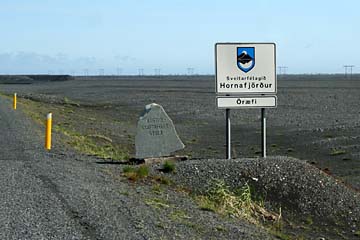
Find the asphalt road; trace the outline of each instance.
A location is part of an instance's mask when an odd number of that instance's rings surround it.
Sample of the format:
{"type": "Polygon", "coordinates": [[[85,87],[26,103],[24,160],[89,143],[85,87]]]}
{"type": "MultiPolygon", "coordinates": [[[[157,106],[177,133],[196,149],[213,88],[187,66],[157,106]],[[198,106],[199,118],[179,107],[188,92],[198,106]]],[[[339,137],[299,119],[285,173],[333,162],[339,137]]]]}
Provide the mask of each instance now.
{"type": "Polygon", "coordinates": [[[226,220],[212,212],[202,211],[187,194],[173,190],[170,186],[161,186],[154,192],[154,186],[145,182],[141,183],[131,183],[121,175],[122,171],[122,165],[109,164],[105,161],[87,156],[83,156],[75,153],[70,150],[64,151],[59,142],[57,134],[53,134],[54,147],[49,153],[43,147],[43,138],[44,130],[28,119],[21,110],[21,103],[16,111],[11,108],[11,102],[9,98],[0,97],[0,226],[0,239],[10,240],[17,239],[129,239],[274,239],[265,230],[241,220],[226,220]]]}
{"type": "Polygon", "coordinates": [[[44,174],[36,169],[33,164],[48,160],[45,154],[38,154],[40,147],[29,138],[28,131],[19,120],[19,113],[10,109],[10,102],[2,98],[0,102],[0,127],[1,135],[0,142],[1,152],[0,159],[1,163],[0,174],[0,187],[1,191],[0,200],[0,239],[45,239],[56,237],[67,239],[78,239],[83,236],[82,229],[76,224],[76,220],[69,215],[69,212],[62,200],[56,192],[56,189],[44,174]]]}
{"type": "MultiPolygon", "coordinates": [[[[114,208],[103,207],[107,202],[106,196],[113,190],[105,188],[106,176],[97,169],[90,166],[86,167],[88,163],[80,161],[70,161],[71,157],[60,154],[55,148],[50,154],[44,150],[40,131],[34,124],[26,119],[22,112],[18,110],[14,111],[11,107],[11,103],[8,99],[0,98],[0,165],[0,239],[115,239],[121,236],[122,239],[130,239],[127,235],[132,229],[125,217],[121,215],[121,211],[113,212],[114,208]],[[96,222],[100,217],[101,221],[97,224],[90,223],[90,219],[96,222]],[[118,220],[114,223],[114,217],[118,220]],[[107,223],[109,227],[104,227],[107,223]]],[[[133,233],[131,239],[137,239],[133,233]]]]}

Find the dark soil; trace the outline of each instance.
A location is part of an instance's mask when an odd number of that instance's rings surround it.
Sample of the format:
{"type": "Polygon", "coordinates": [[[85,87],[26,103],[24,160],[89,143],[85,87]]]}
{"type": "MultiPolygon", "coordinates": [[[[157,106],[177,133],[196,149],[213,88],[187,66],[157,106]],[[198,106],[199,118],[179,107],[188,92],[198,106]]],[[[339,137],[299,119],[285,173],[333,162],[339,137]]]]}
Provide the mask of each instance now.
{"type": "MultiPolygon", "coordinates": [[[[214,76],[202,76],[122,77],[77,77],[75,81],[51,82],[39,82],[29,85],[1,85],[2,92],[11,94],[16,91],[19,96],[25,96],[38,101],[63,104],[65,97],[75,104],[71,118],[75,122],[80,122],[75,118],[81,118],[82,112],[99,120],[91,122],[91,130],[85,125],[77,127],[86,131],[106,132],[115,141],[125,146],[134,155],[134,139],[137,119],[146,104],[154,102],[162,105],[174,122],[178,132],[186,146],[185,150],[179,153],[196,158],[225,158],[225,127],[224,112],[215,107],[214,76]]],[[[335,176],[356,189],[360,189],[360,107],[360,75],[354,75],[352,79],[346,79],[341,75],[291,75],[279,77],[278,90],[278,109],[267,109],[268,155],[285,155],[305,160],[335,176]]],[[[249,110],[232,110],[232,139],[233,157],[253,157],[260,156],[260,110],[253,109],[249,110]]]]}
{"type": "MultiPolygon", "coordinates": [[[[356,239],[355,234],[359,229],[358,192],[360,188],[360,93],[360,75],[353,75],[352,79],[346,79],[341,75],[289,75],[279,77],[278,86],[278,108],[267,110],[268,156],[286,156],[296,158],[303,161],[284,158],[269,158],[269,160],[234,160],[234,164],[230,162],[213,160],[207,161],[202,159],[221,159],[225,157],[225,126],[224,111],[217,109],[215,105],[215,81],[213,76],[190,76],[132,77],[128,76],[116,77],[76,77],[73,81],[51,82],[35,82],[31,84],[0,84],[2,93],[10,94],[17,92],[21,103],[21,96],[47,105],[51,111],[52,106],[65,109],[54,113],[54,120],[70,126],[83,134],[101,134],[110,138],[115,143],[125,148],[134,156],[134,140],[137,119],[146,104],[154,102],[162,105],[174,122],[178,133],[187,147],[177,154],[189,155],[194,160],[182,163],[177,168],[176,181],[189,186],[194,179],[195,192],[203,190],[202,186],[210,176],[227,179],[228,183],[234,188],[253,178],[260,178],[259,183],[252,182],[259,193],[268,196],[269,204],[275,210],[280,206],[284,208],[284,213],[290,222],[288,226],[296,234],[308,230],[306,235],[317,237],[325,236],[329,239],[356,239]],[[309,222],[309,217],[317,226],[304,226],[304,222],[309,222]],[[198,174],[194,169],[198,166],[205,169],[198,174]],[[225,172],[229,173],[230,178],[226,178],[225,172]],[[292,223],[301,227],[291,227],[292,223]],[[318,230],[320,234],[312,235],[318,230]],[[192,173],[200,178],[195,179],[192,173]]],[[[231,112],[232,124],[232,145],[234,158],[256,158],[260,156],[260,110],[235,110],[231,112]]]]}
{"type": "MultiPolygon", "coordinates": [[[[253,194],[264,200],[269,209],[277,213],[281,207],[282,216],[285,220],[283,227],[290,233],[299,236],[303,236],[307,239],[317,239],[321,237],[328,239],[356,239],[355,235],[359,228],[360,214],[360,194],[346,187],[342,183],[315,167],[302,161],[286,157],[271,157],[266,159],[259,158],[255,159],[236,159],[230,160],[210,159],[185,161],[177,163],[175,174],[163,174],[170,178],[179,185],[189,189],[198,194],[206,194],[214,179],[223,180],[234,192],[247,183],[254,189],[253,194]]],[[[155,172],[159,171],[162,165],[154,166],[155,172]]]]}

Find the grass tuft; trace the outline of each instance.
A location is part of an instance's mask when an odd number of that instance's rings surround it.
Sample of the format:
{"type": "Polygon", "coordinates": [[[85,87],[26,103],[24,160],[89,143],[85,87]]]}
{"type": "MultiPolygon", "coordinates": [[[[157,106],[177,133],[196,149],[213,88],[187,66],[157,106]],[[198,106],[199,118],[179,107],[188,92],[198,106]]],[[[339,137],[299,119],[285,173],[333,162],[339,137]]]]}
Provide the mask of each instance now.
{"type": "Polygon", "coordinates": [[[309,216],[305,219],[305,223],[308,225],[313,225],[313,220],[311,216],[309,216]]]}
{"type": "Polygon", "coordinates": [[[341,149],[332,149],[330,153],[331,156],[336,156],[346,154],[346,151],[341,149]]]}
{"type": "Polygon", "coordinates": [[[206,196],[201,195],[196,197],[196,200],[199,206],[200,210],[206,211],[215,212],[217,211],[216,204],[216,203],[212,201],[206,196]]]}
{"type": "Polygon", "coordinates": [[[262,220],[276,221],[280,219],[280,215],[277,215],[268,211],[264,208],[263,203],[254,199],[250,186],[246,183],[242,188],[235,192],[230,191],[229,187],[221,180],[215,180],[211,187],[208,191],[206,195],[198,196],[196,199],[202,210],[212,211],[223,215],[227,215],[248,220],[249,222],[257,224],[262,220]]]}
{"type": "Polygon", "coordinates": [[[73,101],[66,97],[64,97],[63,102],[66,104],[75,106],[80,107],[80,104],[73,101]]]}
{"type": "Polygon", "coordinates": [[[166,200],[158,198],[151,198],[153,199],[149,199],[145,200],[145,203],[150,206],[157,209],[165,208],[169,208],[170,206],[170,205],[166,200]]]}
{"type": "Polygon", "coordinates": [[[191,218],[185,211],[181,210],[176,210],[172,212],[171,211],[170,217],[173,221],[177,221],[180,222],[187,219],[191,219],[191,218]]]}
{"type": "Polygon", "coordinates": [[[142,165],[137,169],[137,173],[140,178],[143,178],[148,176],[149,174],[149,167],[146,165],[142,165]]]}
{"type": "Polygon", "coordinates": [[[152,188],[152,192],[154,192],[156,194],[160,194],[164,191],[163,190],[160,184],[155,184],[152,188]]]}
{"type": "Polygon", "coordinates": [[[123,169],[124,174],[125,173],[134,172],[137,170],[133,167],[131,166],[125,166],[123,169]]]}
{"type": "Polygon", "coordinates": [[[175,171],[175,163],[172,161],[165,161],[162,167],[162,171],[166,173],[171,173],[175,171]]]}
{"type": "Polygon", "coordinates": [[[157,182],[164,185],[169,185],[171,184],[171,180],[168,178],[164,176],[154,176],[153,179],[157,182]]]}
{"type": "Polygon", "coordinates": [[[131,166],[127,166],[123,168],[123,173],[129,180],[136,181],[140,179],[142,179],[148,176],[149,174],[149,167],[146,165],[141,165],[141,166],[136,168],[131,166]]]}

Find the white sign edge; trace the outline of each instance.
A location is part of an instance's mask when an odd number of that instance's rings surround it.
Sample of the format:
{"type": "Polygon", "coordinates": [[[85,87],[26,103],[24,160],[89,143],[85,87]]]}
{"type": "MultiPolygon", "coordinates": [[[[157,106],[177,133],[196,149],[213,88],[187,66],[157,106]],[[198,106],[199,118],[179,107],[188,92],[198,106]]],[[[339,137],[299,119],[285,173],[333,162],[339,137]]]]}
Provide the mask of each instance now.
{"type": "Polygon", "coordinates": [[[277,79],[276,50],[276,43],[274,42],[255,42],[251,43],[247,42],[246,43],[234,42],[217,42],[219,43],[215,43],[215,49],[214,47],[215,55],[215,91],[217,95],[223,95],[221,96],[232,95],[237,95],[241,94],[248,95],[260,95],[258,94],[265,95],[272,95],[277,94],[277,79]],[[275,86],[275,91],[273,92],[265,92],[267,93],[261,92],[255,92],[247,93],[241,92],[218,92],[218,88],[217,71],[217,45],[237,45],[239,44],[243,45],[250,44],[270,44],[274,45],[274,58],[275,86]]]}
{"type": "Polygon", "coordinates": [[[217,96],[215,102],[216,100],[216,105],[218,109],[249,109],[254,108],[252,109],[265,108],[277,108],[277,96],[275,95],[269,96],[271,95],[263,95],[265,96],[257,95],[258,96],[250,95],[243,95],[239,96],[217,96]],[[218,99],[221,98],[275,98],[275,105],[273,106],[253,106],[245,107],[247,106],[229,107],[219,107],[218,104],[218,99]]]}

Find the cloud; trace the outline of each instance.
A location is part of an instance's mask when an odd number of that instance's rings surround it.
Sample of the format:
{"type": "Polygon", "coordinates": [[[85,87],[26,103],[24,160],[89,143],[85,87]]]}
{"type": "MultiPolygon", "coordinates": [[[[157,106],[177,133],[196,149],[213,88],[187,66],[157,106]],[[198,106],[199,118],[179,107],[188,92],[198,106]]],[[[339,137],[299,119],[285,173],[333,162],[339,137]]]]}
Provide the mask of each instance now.
{"type": "Polygon", "coordinates": [[[0,73],[4,74],[21,73],[45,73],[57,71],[61,69],[66,71],[78,69],[89,68],[95,68],[99,65],[97,59],[94,57],[82,57],[72,58],[62,53],[57,54],[54,56],[44,54],[40,54],[33,52],[25,52],[21,52],[11,53],[0,53],[0,64],[1,68],[0,73]]]}

